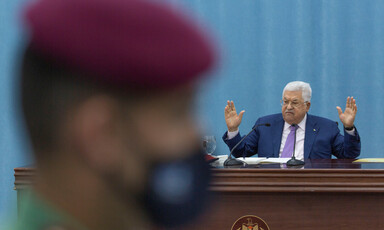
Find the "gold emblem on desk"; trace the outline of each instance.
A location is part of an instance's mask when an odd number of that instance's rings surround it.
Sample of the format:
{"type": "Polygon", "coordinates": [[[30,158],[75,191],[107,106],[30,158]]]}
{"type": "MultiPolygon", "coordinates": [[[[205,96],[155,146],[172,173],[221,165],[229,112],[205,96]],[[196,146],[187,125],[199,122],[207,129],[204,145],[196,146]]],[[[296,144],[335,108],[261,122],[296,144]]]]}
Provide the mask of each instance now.
{"type": "Polygon", "coordinates": [[[270,229],[266,222],[259,217],[252,215],[247,215],[239,218],[233,225],[231,229],[232,230],[270,230],[270,229]]]}

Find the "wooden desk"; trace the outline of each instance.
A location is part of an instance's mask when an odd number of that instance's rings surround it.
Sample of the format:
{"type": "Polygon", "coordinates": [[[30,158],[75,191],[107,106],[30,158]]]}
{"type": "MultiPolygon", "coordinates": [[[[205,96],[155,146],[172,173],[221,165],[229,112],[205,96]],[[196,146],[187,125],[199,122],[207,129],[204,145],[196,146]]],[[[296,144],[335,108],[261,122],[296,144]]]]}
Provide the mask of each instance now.
{"type": "MultiPolygon", "coordinates": [[[[210,209],[199,222],[194,224],[190,229],[212,229],[229,230],[234,222],[240,217],[246,215],[256,215],[263,219],[272,230],[285,229],[283,230],[298,229],[302,230],[333,229],[341,230],[346,229],[384,229],[384,164],[369,163],[365,164],[354,163],[350,160],[314,160],[306,162],[305,168],[283,168],[278,164],[271,165],[253,166],[246,168],[213,168],[214,179],[210,188],[213,193],[214,201],[210,209]]],[[[30,185],[34,175],[34,170],[29,168],[15,168],[15,187],[18,193],[30,185]]]]}

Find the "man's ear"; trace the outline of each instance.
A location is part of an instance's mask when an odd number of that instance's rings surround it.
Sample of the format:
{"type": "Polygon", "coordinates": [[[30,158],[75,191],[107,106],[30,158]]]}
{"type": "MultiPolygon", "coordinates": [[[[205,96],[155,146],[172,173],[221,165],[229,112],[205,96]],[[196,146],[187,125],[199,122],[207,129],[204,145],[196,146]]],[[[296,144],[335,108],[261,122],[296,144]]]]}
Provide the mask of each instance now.
{"type": "Polygon", "coordinates": [[[70,132],[74,150],[93,167],[95,167],[100,170],[112,170],[116,163],[121,158],[122,146],[121,137],[119,134],[118,123],[120,120],[118,114],[118,106],[116,101],[107,96],[94,96],[84,101],[74,110],[72,123],[71,127],[72,131],[70,132]]]}
{"type": "Polygon", "coordinates": [[[311,106],[311,102],[307,102],[307,112],[308,112],[311,106]]]}

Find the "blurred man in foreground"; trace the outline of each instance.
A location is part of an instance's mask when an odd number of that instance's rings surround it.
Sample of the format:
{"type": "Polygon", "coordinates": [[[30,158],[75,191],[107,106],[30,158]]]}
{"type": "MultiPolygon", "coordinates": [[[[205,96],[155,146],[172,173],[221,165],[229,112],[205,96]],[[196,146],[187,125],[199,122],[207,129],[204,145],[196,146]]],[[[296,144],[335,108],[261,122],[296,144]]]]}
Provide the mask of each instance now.
{"type": "Polygon", "coordinates": [[[192,108],[196,86],[196,78],[212,67],[215,57],[209,41],[191,21],[164,6],[143,1],[125,0],[41,0],[28,7],[25,13],[25,19],[31,34],[30,42],[23,57],[22,76],[22,105],[28,131],[30,135],[39,175],[34,189],[15,229],[150,229],[154,227],[175,227],[194,219],[203,210],[207,195],[206,189],[209,183],[209,169],[199,149],[199,140],[192,108]]]}

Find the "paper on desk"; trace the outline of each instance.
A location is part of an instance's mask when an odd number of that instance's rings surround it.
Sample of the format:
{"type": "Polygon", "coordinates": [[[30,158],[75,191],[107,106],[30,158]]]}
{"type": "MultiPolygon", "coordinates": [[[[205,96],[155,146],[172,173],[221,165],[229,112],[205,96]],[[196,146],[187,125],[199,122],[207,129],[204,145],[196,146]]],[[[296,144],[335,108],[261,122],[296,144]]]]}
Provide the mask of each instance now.
{"type": "Polygon", "coordinates": [[[352,162],[363,163],[384,163],[384,158],[361,158],[363,159],[359,159],[352,162]]]}
{"type": "MultiPolygon", "coordinates": [[[[243,161],[247,163],[248,164],[263,164],[280,163],[286,163],[291,158],[274,158],[256,157],[247,157],[244,159],[240,157],[241,158],[236,158],[243,161]]],[[[215,156],[220,159],[213,163],[216,165],[223,165],[228,156],[226,155],[215,156]]]]}
{"type": "Polygon", "coordinates": [[[287,163],[288,160],[290,160],[290,158],[267,158],[263,157],[259,158],[253,157],[249,157],[251,158],[245,158],[245,160],[242,158],[237,158],[244,161],[248,164],[258,164],[277,163],[287,163]]]}

